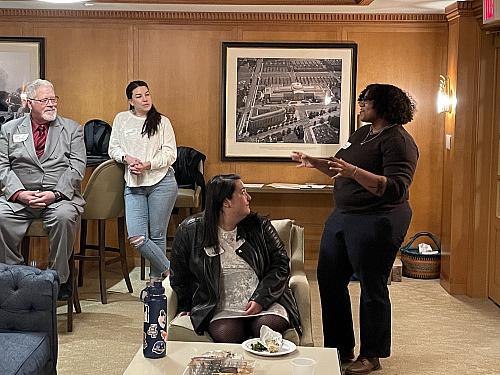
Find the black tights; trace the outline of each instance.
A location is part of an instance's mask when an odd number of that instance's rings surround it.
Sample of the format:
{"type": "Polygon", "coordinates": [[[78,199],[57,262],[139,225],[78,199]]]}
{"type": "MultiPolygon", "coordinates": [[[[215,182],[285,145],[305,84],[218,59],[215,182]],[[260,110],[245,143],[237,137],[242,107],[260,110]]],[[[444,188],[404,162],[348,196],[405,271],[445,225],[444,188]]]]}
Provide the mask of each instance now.
{"type": "Polygon", "coordinates": [[[215,320],[209,324],[209,333],[214,341],[214,342],[235,343],[241,343],[246,340],[249,336],[254,337],[259,337],[261,326],[265,325],[275,331],[282,333],[289,327],[289,323],[283,317],[271,314],[267,314],[262,316],[243,318],[227,318],[215,320]]]}

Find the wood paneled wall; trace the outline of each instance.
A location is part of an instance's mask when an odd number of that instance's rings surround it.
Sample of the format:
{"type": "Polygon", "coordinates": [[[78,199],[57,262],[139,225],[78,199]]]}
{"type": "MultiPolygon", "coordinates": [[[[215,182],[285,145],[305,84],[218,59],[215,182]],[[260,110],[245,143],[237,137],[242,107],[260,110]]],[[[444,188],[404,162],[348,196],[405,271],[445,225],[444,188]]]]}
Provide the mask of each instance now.
{"type": "MultiPolygon", "coordinates": [[[[170,118],[175,129],[178,145],[189,145],[207,154],[206,176],[227,172],[240,173],[246,182],[330,182],[327,178],[314,171],[297,170],[292,162],[223,162],[220,157],[221,109],[221,41],[276,41],[331,42],[348,41],[357,43],[359,47],[357,86],[358,91],[373,82],[385,82],[395,84],[408,91],[417,101],[418,111],[415,120],[406,127],[414,137],[420,149],[420,159],[411,192],[411,204],[415,213],[409,234],[425,229],[441,236],[443,176],[444,117],[436,113],[435,106],[439,75],[446,71],[448,34],[448,24],[442,15],[367,15],[199,14],[102,12],[12,11],[0,9],[0,35],[46,37],[46,78],[54,82],[58,94],[61,98],[60,113],[83,123],[92,118],[101,118],[111,123],[116,113],[128,109],[124,91],[126,84],[133,79],[142,79],[149,82],[155,105],[170,118]]],[[[317,200],[316,196],[293,195],[284,199],[254,199],[257,208],[268,212],[272,217],[287,216],[298,218],[306,228],[308,259],[315,258],[322,225],[331,208],[331,199],[317,200]]]]}
{"type": "Polygon", "coordinates": [[[488,289],[487,296],[500,305],[500,123],[499,119],[500,111],[500,97],[498,93],[500,85],[500,33],[483,36],[482,41],[481,68],[480,80],[484,89],[480,90],[479,103],[486,103],[480,113],[480,120],[484,125],[481,139],[487,147],[485,151],[479,154],[483,157],[477,160],[490,167],[481,174],[481,182],[486,183],[488,188],[481,188],[490,194],[482,193],[486,197],[480,201],[483,212],[488,212],[489,216],[479,215],[480,220],[476,226],[475,249],[469,269],[469,274],[475,275],[480,272],[486,274],[479,277],[472,277],[468,285],[475,295],[484,296],[484,283],[488,282],[488,289]],[[489,249],[489,253],[485,257],[486,252],[482,249],[489,249]],[[485,231],[490,235],[485,238],[485,231]],[[487,152],[493,150],[492,154],[487,152]]]}
{"type": "Polygon", "coordinates": [[[480,28],[481,9],[473,2],[462,2],[451,5],[447,10],[449,24],[447,73],[450,78],[452,92],[457,98],[457,106],[451,113],[445,115],[445,131],[453,137],[451,150],[445,150],[444,162],[442,232],[441,284],[452,294],[465,294],[475,297],[492,297],[491,289],[495,283],[497,302],[500,289],[494,280],[498,278],[495,267],[488,266],[488,261],[493,262],[498,253],[497,238],[498,219],[496,209],[498,203],[496,166],[498,161],[495,150],[498,150],[498,121],[495,117],[495,109],[498,105],[498,79],[500,72],[498,61],[498,44],[496,47],[494,34],[488,33],[480,28]]]}
{"type": "Polygon", "coordinates": [[[478,129],[475,125],[477,117],[477,87],[476,83],[477,71],[478,40],[479,26],[471,12],[466,12],[450,20],[448,51],[448,64],[447,73],[450,77],[451,89],[458,97],[460,104],[451,114],[446,114],[445,128],[447,134],[451,134],[453,142],[451,150],[447,150],[444,167],[445,172],[444,189],[448,196],[445,205],[447,210],[443,215],[443,236],[442,281],[446,288],[452,292],[462,294],[466,292],[467,276],[467,264],[465,260],[472,247],[472,225],[474,218],[472,213],[474,185],[469,182],[474,179],[474,154],[476,147],[475,141],[478,129]]]}

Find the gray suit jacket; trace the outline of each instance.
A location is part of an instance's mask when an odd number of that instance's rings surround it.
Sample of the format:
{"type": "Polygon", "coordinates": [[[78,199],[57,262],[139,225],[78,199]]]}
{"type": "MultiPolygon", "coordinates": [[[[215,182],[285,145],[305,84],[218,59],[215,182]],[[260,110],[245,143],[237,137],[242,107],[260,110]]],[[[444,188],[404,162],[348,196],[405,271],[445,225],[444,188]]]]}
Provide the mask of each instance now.
{"type": "MultiPolygon", "coordinates": [[[[39,160],[35,151],[31,126],[31,117],[28,115],[4,124],[0,130],[0,200],[5,201],[16,213],[27,206],[20,203],[9,202],[10,197],[19,190],[57,190],[69,199],[82,213],[85,202],[80,192],[86,166],[86,152],[83,135],[83,127],[74,121],[58,116],[50,125],[47,137],[45,151],[39,160]]],[[[57,207],[62,202],[55,202],[50,206],[57,207]]]]}

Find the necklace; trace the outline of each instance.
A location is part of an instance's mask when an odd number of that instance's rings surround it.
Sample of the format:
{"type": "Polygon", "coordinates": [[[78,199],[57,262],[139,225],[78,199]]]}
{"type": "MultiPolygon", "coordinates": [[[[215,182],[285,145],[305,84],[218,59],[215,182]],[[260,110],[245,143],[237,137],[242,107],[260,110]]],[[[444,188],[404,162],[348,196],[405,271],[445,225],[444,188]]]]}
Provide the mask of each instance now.
{"type": "Polygon", "coordinates": [[[237,228],[234,229],[230,231],[224,230],[223,228],[219,227],[219,234],[222,239],[230,243],[235,241],[236,240],[236,236],[237,228]]]}
{"type": "Polygon", "coordinates": [[[386,130],[395,126],[397,125],[393,125],[387,126],[376,132],[373,129],[372,125],[371,124],[368,132],[364,139],[360,143],[360,145],[364,145],[364,144],[369,142],[375,139],[386,130]]]}

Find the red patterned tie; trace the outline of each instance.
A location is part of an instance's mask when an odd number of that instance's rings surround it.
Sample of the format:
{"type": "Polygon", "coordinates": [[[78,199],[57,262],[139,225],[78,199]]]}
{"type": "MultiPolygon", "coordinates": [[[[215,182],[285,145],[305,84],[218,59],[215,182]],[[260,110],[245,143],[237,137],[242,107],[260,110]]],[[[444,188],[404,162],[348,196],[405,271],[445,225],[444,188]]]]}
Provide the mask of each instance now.
{"type": "Polygon", "coordinates": [[[40,159],[44,152],[46,142],[47,134],[47,129],[46,125],[39,125],[34,134],[34,144],[36,153],[39,159],[40,159]]]}

